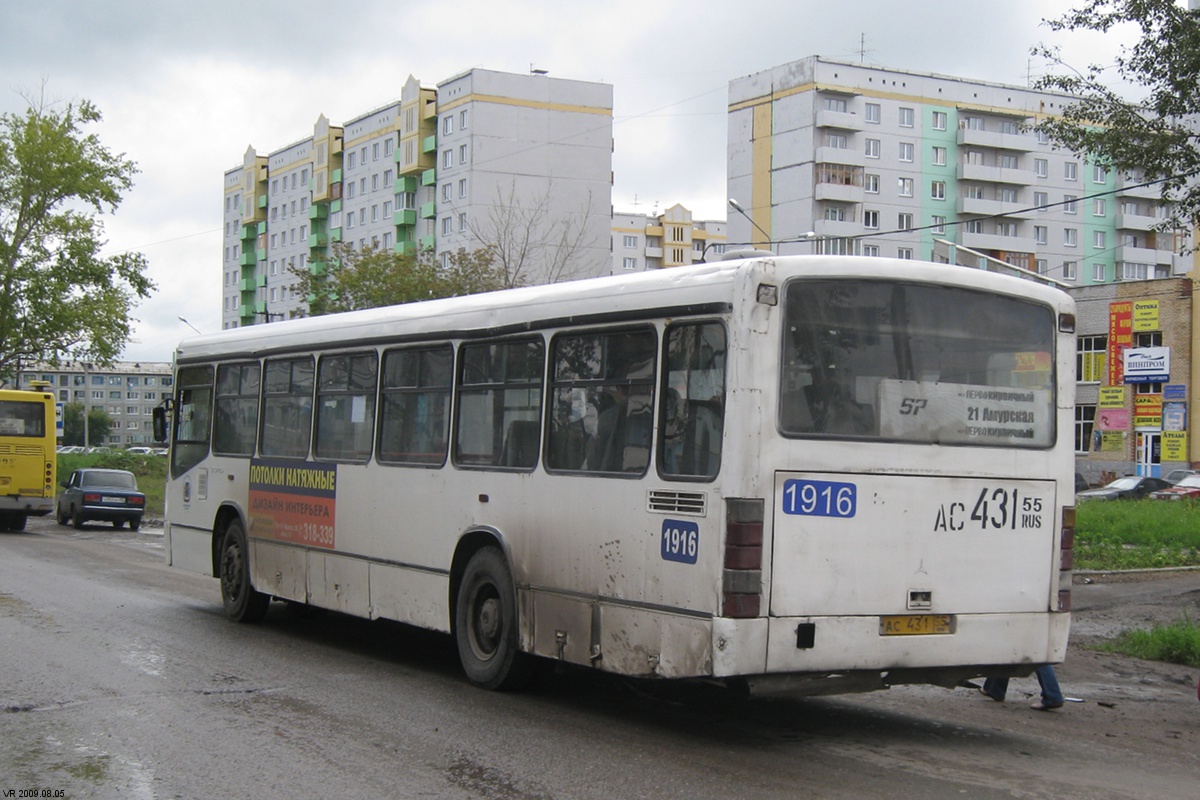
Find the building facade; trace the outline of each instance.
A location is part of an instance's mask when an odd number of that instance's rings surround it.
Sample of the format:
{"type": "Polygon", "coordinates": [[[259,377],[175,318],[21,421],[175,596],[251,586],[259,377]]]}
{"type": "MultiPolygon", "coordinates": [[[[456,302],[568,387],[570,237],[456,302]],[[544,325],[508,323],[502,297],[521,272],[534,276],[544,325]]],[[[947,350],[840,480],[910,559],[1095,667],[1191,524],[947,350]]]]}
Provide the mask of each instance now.
{"type": "Polygon", "coordinates": [[[310,136],[262,156],[248,148],[240,165],[224,173],[223,328],[261,323],[302,314],[308,300],[297,293],[298,272],[324,273],[339,241],[359,250],[370,249],[411,253],[427,250],[444,263],[455,250],[502,246],[513,228],[523,229],[532,246],[511,280],[531,284],[605,274],[609,269],[612,163],[612,86],[605,84],[473,69],[428,89],[410,75],[398,100],[337,126],[321,115],[310,136]]]}
{"type": "Polygon", "coordinates": [[[171,364],[163,362],[118,362],[106,367],[89,362],[70,361],[54,366],[45,364],[29,366],[18,374],[18,388],[29,389],[36,380],[48,383],[59,404],[77,403],[85,406],[85,413],[92,408],[103,408],[112,423],[106,445],[122,447],[153,442],[152,414],[154,408],[170,397],[173,390],[173,373],[171,364]]]}
{"type": "Polygon", "coordinates": [[[726,240],[724,220],[694,220],[691,211],[677,203],[660,214],[614,212],[612,220],[612,259],[611,274],[615,274],[689,265],[714,258],[724,252],[726,240]]]}
{"type": "Polygon", "coordinates": [[[827,60],[814,56],[730,82],[729,89],[728,191],[748,212],[730,217],[729,238],[786,253],[826,252],[931,259],[936,238],[953,242],[1072,285],[1080,286],[1181,275],[1192,269],[1185,235],[1154,230],[1163,217],[1159,191],[1136,174],[1115,174],[1053,145],[1029,125],[1058,113],[1072,101],[1069,97],[1011,86],[827,60]]]}

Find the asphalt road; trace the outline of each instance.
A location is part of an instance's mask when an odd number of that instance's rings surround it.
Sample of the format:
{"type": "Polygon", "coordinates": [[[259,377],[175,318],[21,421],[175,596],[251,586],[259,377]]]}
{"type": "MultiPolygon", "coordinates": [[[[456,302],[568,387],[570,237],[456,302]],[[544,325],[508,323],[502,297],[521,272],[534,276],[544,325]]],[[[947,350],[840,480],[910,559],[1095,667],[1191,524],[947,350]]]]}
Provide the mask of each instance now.
{"type": "MultiPolygon", "coordinates": [[[[1029,710],[1037,685],[1032,679],[1013,681],[1009,703],[996,704],[969,690],[905,687],[863,696],[736,700],[717,688],[635,682],[575,669],[547,672],[532,690],[516,694],[488,693],[465,684],[449,638],[397,625],[322,614],[304,618],[275,603],[263,625],[237,626],[223,619],[216,581],[170,570],[163,564],[160,531],[145,526],[139,535],[98,525],[75,531],[42,519],[21,534],[0,534],[0,797],[222,798],[654,798],[928,797],[1194,798],[1200,785],[1200,712],[1193,670],[1098,654],[1074,646],[1059,674],[1065,693],[1082,701],[1048,714],[1029,710]]],[[[1147,582],[1101,582],[1075,587],[1078,639],[1096,638],[1129,606],[1137,620],[1198,609],[1200,573],[1147,582]]]]}

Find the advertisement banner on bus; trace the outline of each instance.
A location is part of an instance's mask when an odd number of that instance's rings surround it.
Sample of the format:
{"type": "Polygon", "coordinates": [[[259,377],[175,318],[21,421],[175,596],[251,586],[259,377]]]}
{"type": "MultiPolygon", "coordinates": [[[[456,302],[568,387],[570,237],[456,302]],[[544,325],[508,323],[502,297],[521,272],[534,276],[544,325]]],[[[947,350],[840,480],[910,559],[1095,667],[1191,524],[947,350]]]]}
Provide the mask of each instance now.
{"type": "Polygon", "coordinates": [[[335,544],[337,464],[310,464],[254,458],[251,463],[249,495],[250,535],[309,546],[333,549],[335,544]]]}

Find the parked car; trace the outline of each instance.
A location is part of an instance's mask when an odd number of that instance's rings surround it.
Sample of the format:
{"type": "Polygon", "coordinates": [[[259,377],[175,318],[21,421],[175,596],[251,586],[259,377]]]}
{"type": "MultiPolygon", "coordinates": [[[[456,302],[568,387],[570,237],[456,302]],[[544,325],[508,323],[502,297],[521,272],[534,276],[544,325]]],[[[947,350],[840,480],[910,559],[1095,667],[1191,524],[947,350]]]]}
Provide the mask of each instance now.
{"type": "Polygon", "coordinates": [[[145,446],[131,446],[126,448],[125,452],[131,454],[149,455],[153,454],[153,450],[149,447],[145,446]]]}
{"type": "Polygon", "coordinates": [[[1090,485],[1086,478],[1081,474],[1083,473],[1075,472],[1075,493],[1089,489],[1090,485]]]}
{"type": "Polygon", "coordinates": [[[1150,493],[1149,498],[1160,500],[1175,500],[1200,498],[1200,474],[1192,474],[1184,477],[1177,483],[1172,486],[1150,493]]]}
{"type": "Polygon", "coordinates": [[[145,506],[145,496],[138,490],[136,478],[131,472],[123,470],[85,468],[75,470],[68,481],[63,484],[64,490],[57,499],[56,517],[59,525],[66,525],[70,521],[76,529],[81,528],[86,521],[109,521],[116,528],[121,528],[126,522],[134,532],[139,529],[145,506]]]}
{"type": "Polygon", "coordinates": [[[1189,469],[1177,469],[1169,472],[1162,477],[1171,485],[1175,485],[1188,476],[1196,475],[1200,475],[1200,471],[1189,469]]]}
{"type": "Polygon", "coordinates": [[[1077,500],[1101,500],[1134,499],[1143,498],[1152,492],[1169,487],[1169,483],[1160,478],[1132,476],[1127,476],[1116,479],[1104,486],[1076,493],[1077,500]]]}
{"type": "Polygon", "coordinates": [[[68,445],[58,446],[56,451],[60,454],[76,454],[85,452],[85,448],[81,446],[68,445]]]}

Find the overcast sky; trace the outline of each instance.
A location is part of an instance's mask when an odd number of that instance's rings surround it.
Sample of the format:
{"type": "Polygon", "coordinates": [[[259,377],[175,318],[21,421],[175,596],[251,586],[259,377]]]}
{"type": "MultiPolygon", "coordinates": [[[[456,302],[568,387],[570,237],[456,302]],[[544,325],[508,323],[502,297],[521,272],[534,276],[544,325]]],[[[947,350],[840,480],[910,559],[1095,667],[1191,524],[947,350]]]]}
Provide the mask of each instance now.
{"type": "Polygon", "coordinates": [[[610,83],[614,92],[614,207],[620,211],[649,211],[682,202],[700,218],[725,219],[726,102],[728,81],[811,55],[1023,86],[1047,68],[1029,52],[1039,42],[1060,45],[1067,64],[1109,63],[1128,32],[1106,36],[1053,34],[1041,21],[1082,3],[1069,0],[841,0],[835,3],[800,0],[610,0],[606,2],[461,0],[368,0],[334,5],[303,0],[206,0],[194,4],[143,0],[45,0],[39,4],[0,0],[0,112],[24,112],[28,96],[63,102],[87,98],[105,115],[97,131],[105,145],[138,163],[136,185],[106,226],[107,255],[132,249],[146,254],[157,292],[134,311],[138,321],[125,358],[167,362],[177,340],[191,333],[180,316],[205,333],[220,329],[223,173],[240,163],[248,145],[262,155],[310,135],[319,113],[337,124],[397,99],[410,73],[427,87],[474,67],[527,74],[532,66],[566,78],[610,83]]]}

